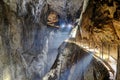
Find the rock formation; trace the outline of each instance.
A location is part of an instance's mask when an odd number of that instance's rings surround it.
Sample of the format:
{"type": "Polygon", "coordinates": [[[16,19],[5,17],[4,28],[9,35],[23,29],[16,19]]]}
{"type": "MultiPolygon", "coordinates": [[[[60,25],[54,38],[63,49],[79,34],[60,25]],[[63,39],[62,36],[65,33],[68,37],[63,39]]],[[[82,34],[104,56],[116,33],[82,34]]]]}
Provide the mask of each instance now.
{"type": "Polygon", "coordinates": [[[55,62],[50,71],[43,79],[44,80],[109,80],[109,74],[107,70],[100,61],[97,61],[93,56],[92,57],[93,53],[86,51],[82,48],[76,44],[74,43],[65,42],[60,46],[59,50],[59,54],[56,61],[55,62]]]}
{"type": "MultiPolygon", "coordinates": [[[[81,42],[81,40],[92,41],[99,47],[103,44],[107,43],[111,44],[112,43],[118,44],[120,40],[120,1],[118,0],[56,0],[5,0],[1,0],[0,3],[0,80],[41,80],[49,71],[51,66],[47,64],[49,60],[48,59],[49,49],[49,45],[56,31],[57,31],[56,28],[52,28],[48,26],[47,25],[48,15],[49,17],[50,12],[55,12],[57,16],[56,22],[60,23],[63,19],[66,23],[72,22],[70,23],[74,23],[76,19],[81,19],[81,21],[76,39],[77,42],[81,42]],[[84,9],[83,5],[87,6],[84,9]],[[86,1],[87,3],[84,2],[86,1]]],[[[86,73],[82,73],[82,77],[78,76],[82,79],[83,78],[86,80],[90,77],[90,79],[88,80],[93,80],[93,78],[96,80],[100,77],[103,79],[100,80],[108,80],[103,78],[108,77],[108,74],[106,70],[105,68],[101,69],[106,72],[104,73],[101,73],[100,69],[95,69],[97,65],[101,65],[100,68],[105,66],[95,60],[92,60],[87,70],[88,74],[86,73]],[[91,70],[92,74],[90,76],[89,74],[91,70]],[[107,73],[107,75],[103,76],[106,73],[107,73]],[[98,75],[95,74],[98,73],[98,75]]],[[[70,57],[74,59],[70,61],[70,65],[67,66],[66,63],[69,64],[68,62],[66,62],[63,69],[67,69],[66,67],[70,68],[74,66],[72,64],[76,63],[79,59],[76,60],[75,57],[77,55],[71,54],[70,57]]],[[[115,53],[115,47],[113,46],[111,50],[115,53]]],[[[60,61],[55,60],[58,61],[54,63],[53,68],[56,68],[55,64],[60,61]]],[[[67,54],[69,54],[70,49],[75,45],[71,46],[71,44],[69,50],[67,54]]],[[[67,72],[63,70],[64,71],[63,76],[66,75],[67,72]]],[[[106,49],[108,44],[106,44],[105,49],[106,49]]],[[[61,78],[62,80],[62,76],[58,76],[61,78]]],[[[64,51],[66,49],[63,49],[63,53],[64,51]]],[[[59,25],[60,27],[60,24],[56,24],[59,25]]],[[[54,59],[56,58],[55,56],[54,59]]],[[[57,59],[59,58],[58,56],[57,59]]],[[[52,62],[51,65],[53,64],[52,62]]]]}

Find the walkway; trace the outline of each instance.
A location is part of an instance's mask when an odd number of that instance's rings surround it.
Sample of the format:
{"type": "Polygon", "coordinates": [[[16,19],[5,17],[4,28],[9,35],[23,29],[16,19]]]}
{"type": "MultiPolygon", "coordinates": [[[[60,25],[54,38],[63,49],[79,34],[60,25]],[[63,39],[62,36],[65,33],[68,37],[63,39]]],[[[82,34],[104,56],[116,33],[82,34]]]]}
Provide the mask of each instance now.
{"type": "Polygon", "coordinates": [[[117,61],[112,57],[105,54],[104,53],[101,57],[100,53],[101,52],[95,49],[89,48],[88,46],[84,46],[84,44],[81,44],[79,45],[89,51],[94,52],[94,57],[103,63],[104,66],[108,69],[110,76],[110,80],[115,80],[116,75],[116,71],[118,70],[116,70],[117,66],[117,61]],[[104,57],[105,58],[102,57],[103,55],[104,57]]]}

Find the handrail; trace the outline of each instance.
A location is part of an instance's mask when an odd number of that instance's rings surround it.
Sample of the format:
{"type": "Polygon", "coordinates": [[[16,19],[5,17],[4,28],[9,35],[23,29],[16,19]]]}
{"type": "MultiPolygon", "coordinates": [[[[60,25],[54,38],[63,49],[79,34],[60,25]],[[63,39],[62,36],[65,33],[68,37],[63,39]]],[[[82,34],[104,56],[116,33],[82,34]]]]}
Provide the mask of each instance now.
{"type": "Polygon", "coordinates": [[[115,59],[117,60],[117,48],[118,44],[116,43],[107,43],[97,42],[84,40],[80,40],[78,44],[83,47],[88,49],[88,50],[92,49],[91,50],[96,53],[96,50],[98,54],[99,52],[100,57],[101,55],[103,59],[104,58],[106,54],[107,55],[109,59],[109,56],[111,56],[115,59]]]}

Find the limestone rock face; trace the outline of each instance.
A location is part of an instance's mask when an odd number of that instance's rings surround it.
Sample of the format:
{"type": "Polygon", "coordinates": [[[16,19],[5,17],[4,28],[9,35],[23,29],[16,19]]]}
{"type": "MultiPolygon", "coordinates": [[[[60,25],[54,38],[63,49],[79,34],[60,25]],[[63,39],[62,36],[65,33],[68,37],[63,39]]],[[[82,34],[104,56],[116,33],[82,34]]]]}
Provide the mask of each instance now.
{"type": "MultiPolygon", "coordinates": [[[[65,20],[63,21],[69,22],[68,20],[76,21],[75,20],[80,17],[79,16],[82,10],[83,2],[84,0],[0,0],[0,80],[41,80],[46,73],[47,73],[49,69],[47,57],[49,57],[48,54],[49,46],[51,38],[54,34],[56,30],[55,28],[51,28],[47,27],[47,18],[50,12],[53,11],[58,15],[58,22],[60,17],[61,18],[65,20]]],[[[83,16],[81,24],[82,33],[81,34],[82,38],[88,40],[92,40],[96,42],[108,42],[112,43],[113,42],[119,42],[120,34],[119,26],[120,22],[120,1],[118,0],[90,0],[88,6],[83,14],[83,16]]],[[[61,48],[58,57],[50,72],[55,72],[56,67],[58,71],[59,72],[55,73],[54,78],[60,78],[62,80],[67,78],[72,80],[76,79],[83,79],[88,80],[88,78],[97,80],[101,79],[102,80],[108,80],[105,78],[108,78],[108,73],[102,64],[93,59],[92,56],[84,55],[83,58],[80,56],[87,53],[74,44],[73,45],[69,44],[67,44],[66,48],[62,45],[63,50],[61,53],[61,48]],[[87,64],[84,56],[88,56],[87,59],[88,57],[87,62],[92,64],[87,64]],[[82,60],[82,63],[86,65],[85,66],[81,66],[81,62],[78,61],[82,60]],[[59,67],[56,63],[61,64],[61,63],[60,61],[62,61],[62,63],[59,67]],[[59,61],[59,59],[58,61],[59,57],[64,59],[59,61]],[[81,71],[74,71],[79,69],[79,66],[81,71]],[[99,67],[101,69],[98,69],[96,69],[96,67],[99,67]],[[73,54],[74,52],[79,53],[77,54],[73,54]],[[87,72],[83,73],[84,69],[87,72]],[[62,69],[62,71],[60,71],[60,66],[62,69]],[[80,75],[76,74],[80,72],[80,75]],[[100,75],[96,75],[97,72],[100,75]],[[91,59],[90,63],[88,60],[91,59]],[[105,73],[101,73],[104,71],[105,71],[105,73]],[[77,58],[76,60],[76,56],[78,56],[77,58]],[[79,52],[82,51],[83,53],[79,52]],[[66,74],[69,73],[69,75],[66,74]],[[101,65],[99,66],[96,65],[101,65]],[[102,66],[102,71],[101,70],[102,66]],[[61,74],[58,73],[60,72],[61,74]]],[[[49,78],[53,78],[53,77],[46,77],[49,78]]]]}
{"type": "Polygon", "coordinates": [[[61,15],[63,15],[60,17],[64,16],[62,17],[67,17],[67,15],[71,15],[71,17],[75,17],[75,16],[78,11],[82,6],[83,0],[56,0],[58,1],[54,0],[47,0],[47,2],[50,6],[51,9],[55,11],[61,15]]]}
{"type": "Polygon", "coordinates": [[[91,40],[89,39],[93,39],[96,42],[108,42],[110,43],[117,42],[115,43],[119,42],[119,21],[120,23],[119,16],[119,9],[120,5],[119,0],[105,0],[107,1],[101,0],[102,1],[96,0],[92,0],[91,2],[90,0],[87,8],[84,14],[83,15],[82,21],[81,25],[82,29],[83,32],[81,33],[83,38],[91,40]]]}
{"type": "Polygon", "coordinates": [[[48,50],[51,38],[54,33],[55,29],[48,28],[46,22],[47,24],[47,18],[50,11],[55,11],[61,17],[62,15],[66,16],[67,13],[68,15],[67,11],[69,8],[69,14],[73,16],[76,16],[73,14],[78,14],[79,10],[82,5],[82,1],[80,0],[75,0],[77,1],[71,0],[73,1],[68,1],[62,0],[64,1],[59,0],[58,2],[51,0],[1,0],[0,3],[0,80],[41,80],[41,79],[49,69],[48,70],[47,60],[48,50]],[[61,6],[65,8],[63,8],[61,10],[61,6]],[[74,9],[70,9],[73,7],[75,7],[74,9]],[[78,5],[76,4],[81,3],[78,5]],[[75,1],[74,2],[74,3],[71,2],[75,1]],[[66,12],[63,11],[65,10],[66,12]]]}
{"type": "Polygon", "coordinates": [[[47,8],[42,6],[44,6],[44,0],[38,0],[34,1],[28,0],[5,0],[3,1],[4,0],[0,1],[0,80],[30,80],[33,78],[34,80],[41,79],[41,77],[46,73],[45,68],[48,66],[44,64],[47,62],[48,40],[51,35],[51,33],[52,31],[45,26],[47,25],[42,24],[41,15],[44,13],[41,13],[43,8],[47,8]]]}
{"type": "MultiPolygon", "coordinates": [[[[81,33],[81,36],[82,40],[86,41],[88,45],[91,44],[92,44],[94,48],[99,48],[100,53],[107,54],[105,53],[110,53],[110,56],[114,57],[117,61],[117,57],[119,59],[118,54],[117,47],[119,46],[117,46],[120,42],[120,37],[119,39],[120,33],[119,29],[120,27],[120,14],[119,16],[120,12],[120,1],[118,0],[90,0],[85,12],[83,13],[82,20],[80,26],[79,34],[80,33],[81,33]]],[[[80,42],[80,39],[77,40],[80,42]]],[[[118,61],[118,65],[119,65],[119,60],[118,61]]],[[[118,66],[118,69],[119,69],[120,66],[118,66]]],[[[79,37],[80,35],[76,36],[79,37]]]]}
{"type": "Polygon", "coordinates": [[[79,35],[76,37],[80,39],[77,41],[83,43],[79,40],[81,39],[81,40],[86,41],[86,42],[88,45],[90,44],[94,45],[91,47],[98,48],[100,52],[100,53],[104,53],[105,54],[110,52],[111,56],[113,56],[116,60],[117,58],[117,43],[118,45],[120,41],[119,37],[120,33],[119,28],[120,21],[119,16],[120,5],[120,1],[118,0],[91,0],[93,1],[89,1],[86,9],[82,16],[81,24],[80,25],[80,29],[78,33],[79,34],[79,33],[82,35],[79,35]],[[107,49],[110,47],[110,50],[107,49]]]}
{"type": "Polygon", "coordinates": [[[91,52],[89,52],[85,51],[85,50],[74,43],[65,42],[60,46],[59,51],[59,55],[56,60],[53,66],[50,71],[43,79],[44,80],[109,80],[109,74],[107,70],[101,62],[97,60],[93,57],[91,52]]]}

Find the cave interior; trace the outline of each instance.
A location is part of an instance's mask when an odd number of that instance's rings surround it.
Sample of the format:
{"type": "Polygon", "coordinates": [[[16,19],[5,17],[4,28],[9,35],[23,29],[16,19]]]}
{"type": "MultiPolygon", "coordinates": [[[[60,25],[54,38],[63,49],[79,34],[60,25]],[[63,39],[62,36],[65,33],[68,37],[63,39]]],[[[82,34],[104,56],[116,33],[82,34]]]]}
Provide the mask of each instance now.
{"type": "Polygon", "coordinates": [[[120,0],[0,0],[0,80],[120,80],[120,22],[120,0]]]}

